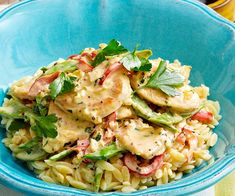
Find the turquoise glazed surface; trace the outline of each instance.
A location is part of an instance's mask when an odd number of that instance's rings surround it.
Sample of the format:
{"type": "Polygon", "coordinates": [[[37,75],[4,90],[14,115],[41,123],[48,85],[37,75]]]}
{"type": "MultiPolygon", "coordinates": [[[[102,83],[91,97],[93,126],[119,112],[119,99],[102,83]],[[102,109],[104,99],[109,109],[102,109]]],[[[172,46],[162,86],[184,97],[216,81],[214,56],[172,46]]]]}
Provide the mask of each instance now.
{"type": "MultiPolygon", "coordinates": [[[[70,55],[78,52],[85,47],[97,47],[99,43],[108,41],[113,38],[119,40],[131,50],[137,43],[141,43],[141,48],[152,48],[155,57],[160,57],[171,60],[179,59],[182,63],[192,65],[193,69],[191,79],[194,86],[203,83],[210,87],[210,99],[219,100],[222,109],[221,113],[223,117],[220,124],[215,130],[219,137],[217,144],[210,150],[216,160],[213,164],[201,166],[181,180],[164,185],[132,193],[134,195],[154,194],[159,195],[183,195],[199,191],[208,187],[215,183],[235,168],[235,45],[235,25],[223,19],[213,11],[198,2],[189,0],[78,0],[27,0],[12,6],[0,13],[0,104],[2,103],[8,86],[12,81],[33,73],[38,68],[51,62],[59,57],[65,58],[70,55]]],[[[21,163],[13,158],[9,150],[0,143],[0,182],[9,187],[27,194],[40,195],[94,195],[96,194],[76,189],[46,183],[38,179],[21,163]]],[[[131,195],[123,193],[103,193],[107,195],[131,195]]],[[[0,140],[4,137],[4,129],[0,129],[0,140]]]]}

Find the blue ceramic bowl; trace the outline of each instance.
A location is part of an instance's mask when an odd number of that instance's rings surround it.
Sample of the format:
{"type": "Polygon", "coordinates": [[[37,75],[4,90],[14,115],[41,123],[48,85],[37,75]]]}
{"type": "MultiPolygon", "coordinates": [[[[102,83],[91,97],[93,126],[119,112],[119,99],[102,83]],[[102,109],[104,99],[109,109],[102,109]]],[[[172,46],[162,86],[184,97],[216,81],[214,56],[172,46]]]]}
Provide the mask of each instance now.
{"type": "MultiPolygon", "coordinates": [[[[205,6],[195,1],[189,0],[89,0],[26,0],[3,11],[0,15],[0,102],[1,105],[7,88],[12,81],[20,78],[25,75],[32,74],[39,66],[46,65],[59,57],[66,57],[88,46],[97,47],[98,43],[106,42],[113,38],[120,40],[126,47],[133,48],[137,42],[144,48],[152,48],[155,57],[160,57],[171,60],[178,59],[184,63],[193,66],[191,81],[194,85],[207,84],[211,90],[211,99],[219,100],[221,105],[223,118],[220,124],[215,130],[219,136],[218,142],[211,152],[215,158],[215,163],[208,165],[204,165],[197,169],[191,174],[176,182],[132,193],[132,195],[154,194],[169,195],[183,195],[199,191],[208,187],[217,182],[235,168],[235,43],[235,26],[205,6]]],[[[0,180],[2,184],[26,194],[43,195],[94,195],[96,194],[71,188],[46,183],[38,179],[21,164],[12,158],[10,151],[0,144],[0,180]]],[[[108,195],[128,195],[123,193],[104,193],[108,195]]],[[[0,140],[5,136],[3,128],[0,132],[0,140]]]]}

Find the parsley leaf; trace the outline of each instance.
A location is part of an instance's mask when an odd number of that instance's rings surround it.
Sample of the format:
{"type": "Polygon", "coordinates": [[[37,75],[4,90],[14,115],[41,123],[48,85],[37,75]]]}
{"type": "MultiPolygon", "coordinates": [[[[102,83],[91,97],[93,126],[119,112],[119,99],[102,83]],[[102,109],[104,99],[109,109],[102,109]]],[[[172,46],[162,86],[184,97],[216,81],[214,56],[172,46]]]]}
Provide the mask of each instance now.
{"type": "Polygon", "coordinates": [[[141,66],[139,68],[135,67],[132,69],[135,71],[150,71],[152,67],[152,65],[149,61],[149,60],[144,58],[140,58],[141,64],[141,66]]]}
{"type": "Polygon", "coordinates": [[[102,51],[105,55],[106,56],[111,56],[123,53],[128,51],[128,50],[124,48],[125,47],[121,45],[121,43],[114,39],[112,39],[108,44],[102,51]]]}
{"type": "Polygon", "coordinates": [[[58,133],[57,134],[55,122],[57,122],[57,117],[53,114],[51,114],[47,116],[35,116],[33,117],[35,121],[34,125],[31,127],[35,132],[38,137],[43,137],[41,136],[47,137],[54,138],[56,137],[58,133]]]}
{"type": "Polygon", "coordinates": [[[75,77],[68,77],[62,72],[58,78],[51,83],[49,87],[50,91],[50,95],[52,99],[55,99],[58,95],[66,93],[71,91],[75,86],[73,82],[75,79],[75,77]]]}
{"type": "MultiPolygon", "coordinates": [[[[57,122],[57,117],[53,114],[46,116],[41,116],[38,114],[34,113],[34,111],[30,108],[21,103],[19,100],[13,98],[9,100],[8,105],[9,106],[4,107],[0,107],[0,115],[3,116],[16,120],[17,119],[21,120],[21,123],[24,119],[25,123],[25,127],[26,126],[28,121],[30,125],[32,130],[35,131],[36,135],[39,137],[49,137],[54,138],[57,136],[57,132],[55,123],[57,122]]],[[[24,125],[14,125],[13,130],[24,125]]]]}
{"type": "Polygon", "coordinates": [[[43,71],[44,74],[48,69],[47,67],[42,67],[39,69],[43,71]]]}
{"type": "MultiPolygon", "coordinates": [[[[5,116],[9,118],[16,119],[21,119],[30,124],[31,128],[35,132],[38,137],[49,137],[54,138],[57,136],[57,132],[55,123],[57,122],[57,117],[53,114],[46,116],[41,116],[38,114],[34,113],[32,109],[26,106],[18,100],[14,98],[13,98],[9,100],[8,105],[9,106],[4,107],[0,107],[0,115],[5,116]]],[[[18,127],[14,127],[15,130],[18,127]]]]}
{"type": "Polygon", "coordinates": [[[24,121],[20,119],[16,119],[14,120],[10,123],[10,124],[8,128],[9,131],[18,131],[18,130],[26,127],[26,125],[24,121]]]}
{"type": "Polygon", "coordinates": [[[94,67],[106,60],[105,55],[102,50],[101,52],[99,52],[92,63],[92,67],[93,65],[94,67]]]}
{"type": "Polygon", "coordinates": [[[47,105],[48,97],[50,96],[41,97],[37,96],[36,98],[36,102],[34,106],[33,105],[33,110],[34,112],[39,114],[43,116],[46,116],[48,112],[48,108],[47,105]]]}
{"type": "Polygon", "coordinates": [[[130,70],[134,68],[139,69],[141,65],[141,62],[139,58],[133,53],[130,53],[128,54],[121,59],[120,61],[126,69],[130,71],[130,70]]]}
{"type": "Polygon", "coordinates": [[[113,39],[112,39],[105,48],[100,51],[97,55],[92,64],[94,66],[95,66],[103,62],[104,61],[106,56],[111,56],[116,55],[127,52],[128,50],[121,45],[117,40],[113,39]]]}
{"type": "Polygon", "coordinates": [[[120,61],[126,69],[130,71],[130,70],[139,71],[150,71],[152,67],[152,65],[147,58],[151,55],[152,55],[152,51],[150,50],[146,50],[136,51],[136,49],[135,48],[133,52],[128,54],[123,57],[120,61]]]}
{"type": "Polygon", "coordinates": [[[182,75],[175,71],[169,71],[166,66],[166,62],[165,61],[161,61],[156,71],[150,78],[145,87],[154,88],[160,89],[162,91],[166,94],[170,96],[175,96],[180,95],[180,93],[175,87],[181,86],[183,83],[185,79],[182,75]]]}

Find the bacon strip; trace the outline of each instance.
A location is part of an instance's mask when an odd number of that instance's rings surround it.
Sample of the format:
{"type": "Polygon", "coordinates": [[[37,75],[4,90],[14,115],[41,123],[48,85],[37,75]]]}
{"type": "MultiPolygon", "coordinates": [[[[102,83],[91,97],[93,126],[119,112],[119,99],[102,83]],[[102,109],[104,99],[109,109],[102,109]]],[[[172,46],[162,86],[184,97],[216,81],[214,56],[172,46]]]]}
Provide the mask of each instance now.
{"type": "Polygon", "coordinates": [[[213,114],[210,112],[204,111],[202,110],[198,112],[191,117],[192,120],[199,120],[197,121],[201,122],[205,124],[210,124],[213,120],[213,114]]]}
{"type": "Polygon", "coordinates": [[[47,75],[40,77],[37,79],[35,81],[32,85],[29,90],[29,95],[34,97],[38,95],[41,92],[47,88],[47,84],[48,85],[54,81],[60,74],[60,72],[58,71],[49,75],[47,75]]]}
{"type": "Polygon", "coordinates": [[[78,69],[80,69],[82,71],[87,73],[88,72],[92,71],[94,67],[89,64],[85,59],[86,58],[82,57],[78,59],[79,63],[77,65],[78,69]]]}
{"type": "Polygon", "coordinates": [[[152,163],[146,166],[139,166],[137,163],[137,161],[136,156],[131,154],[132,153],[127,153],[124,157],[124,162],[126,166],[127,166],[129,170],[138,174],[142,176],[148,176],[152,174],[157,170],[161,168],[163,164],[164,154],[162,154],[153,158],[152,161],[152,163]]]}
{"type": "Polygon", "coordinates": [[[104,73],[103,77],[100,79],[99,84],[102,85],[107,78],[108,78],[111,73],[117,70],[122,67],[122,64],[118,62],[117,62],[113,64],[112,64],[108,67],[104,73]]]}

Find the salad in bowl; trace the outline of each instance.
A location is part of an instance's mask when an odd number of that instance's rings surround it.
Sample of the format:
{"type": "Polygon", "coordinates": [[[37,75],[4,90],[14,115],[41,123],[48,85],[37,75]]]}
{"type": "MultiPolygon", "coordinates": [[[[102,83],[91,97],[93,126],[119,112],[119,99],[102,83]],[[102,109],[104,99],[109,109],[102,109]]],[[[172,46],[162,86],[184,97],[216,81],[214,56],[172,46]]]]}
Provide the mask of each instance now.
{"type": "Polygon", "coordinates": [[[10,86],[2,107],[0,107],[1,123],[6,129],[6,136],[3,140],[4,144],[11,150],[14,157],[26,163],[29,169],[33,170],[36,176],[44,181],[96,192],[107,192],[111,191],[130,192],[164,184],[181,179],[184,174],[190,172],[205,161],[214,161],[208,149],[215,145],[217,140],[217,134],[212,131],[221,119],[219,102],[208,99],[209,88],[203,84],[195,87],[190,85],[189,78],[192,66],[183,65],[177,60],[170,62],[161,58],[151,59],[152,51],[148,49],[139,51],[137,46],[133,51],[129,51],[118,41],[114,39],[107,44],[100,44],[98,49],[86,48],[79,53],[64,59],[57,60],[45,67],[41,67],[34,75],[25,77],[15,82],[10,86]]]}

